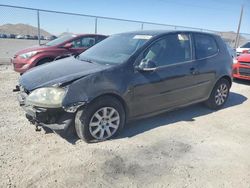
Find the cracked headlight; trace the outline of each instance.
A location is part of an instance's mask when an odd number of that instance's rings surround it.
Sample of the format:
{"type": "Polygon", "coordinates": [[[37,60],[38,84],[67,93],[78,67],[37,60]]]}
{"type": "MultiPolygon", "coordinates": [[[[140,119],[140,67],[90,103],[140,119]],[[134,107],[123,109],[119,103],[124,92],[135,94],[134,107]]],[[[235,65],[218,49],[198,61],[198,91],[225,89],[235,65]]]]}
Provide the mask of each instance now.
{"type": "Polygon", "coordinates": [[[39,107],[52,108],[57,108],[62,107],[62,102],[66,92],[66,89],[62,88],[51,87],[47,87],[45,88],[41,88],[37,89],[30,93],[26,99],[26,104],[35,106],[39,107]]]}
{"type": "Polygon", "coordinates": [[[19,55],[21,58],[27,59],[37,54],[39,52],[35,51],[33,51],[19,55]]]}

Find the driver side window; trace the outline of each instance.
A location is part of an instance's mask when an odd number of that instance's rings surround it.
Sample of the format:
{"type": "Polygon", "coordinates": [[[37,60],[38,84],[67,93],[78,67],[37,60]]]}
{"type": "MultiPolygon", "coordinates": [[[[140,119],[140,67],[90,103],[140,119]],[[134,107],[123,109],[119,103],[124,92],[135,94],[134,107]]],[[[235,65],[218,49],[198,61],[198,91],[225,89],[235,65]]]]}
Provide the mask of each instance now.
{"type": "Polygon", "coordinates": [[[150,60],[155,63],[157,67],[168,65],[175,64],[191,60],[191,53],[190,36],[187,34],[170,34],[165,37],[157,41],[146,50],[143,55],[143,59],[150,60]]]}
{"type": "Polygon", "coordinates": [[[82,37],[84,38],[79,38],[73,41],[72,40],[73,48],[88,48],[94,45],[95,43],[95,37],[82,37]]]}
{"type": "Polygon", "coordinates": [[[88,48],[94,45],[95,43],[95,37],[84,37],[83,39],[82,37],[81,44],[82,42],[82,47],[88,48]]]}
{"type": "Polygon", "coordinates": [[[73,41],[72,42],[72,48],[80,48],[81,46],[81,39],[77,39],[73,41]]]}

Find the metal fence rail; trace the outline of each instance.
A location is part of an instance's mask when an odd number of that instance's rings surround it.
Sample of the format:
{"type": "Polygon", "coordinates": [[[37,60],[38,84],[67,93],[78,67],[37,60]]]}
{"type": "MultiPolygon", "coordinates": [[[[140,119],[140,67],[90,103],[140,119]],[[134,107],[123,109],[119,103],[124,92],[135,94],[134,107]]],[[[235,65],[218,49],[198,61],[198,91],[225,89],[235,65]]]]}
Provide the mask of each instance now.
{"type": "MultiPolygon", "coordinates": [[[[20,14],[20,18],[28,12],[31,14],[36,15],[36,19],[30,25],[37,25],[37,31],[38,41],[41,45],[41,38],[42,32],[41,28],[46,27],[46,24],[51,26],[52,25],[55,27],[52,23],[53,22],[57,23],[54,25],[59,25],[58,20],[69,19],[64,16],[71,17],[75,17],[71,19],[77,19],[81,23],[84,18],[86,27],[84,32],[98,33],[111,34],[114,32],[121,32],[131,30],[155,29],[188,30],[193,30],[205,32],[209,32],[216,33],[220,35],[225,38],[228,43],[232,45],[235,43],[236,35],[237,34],[233,33],[229,36],[225,36],[222,32],[201,28],[191,27],[178,25],[174,25],[159,23],[151,22],[136,20],[124,19],[94,15],[81,14],[77,13],[66,12],[50,10],[32,8],[17,6],[8,5],[0,4],[0,8],[4,9],[0,14],[0,25],[3,23],[12,23],[6,17],[6,21],[2,20],[1,19],[4,19],[4,13],[2,16],[1,14],[5,12],[13,12],[14,15],[16,10],[27,11],[20,14]],[[48,21],[43,22],[43,27],[41,22],[45,20],[49,17],[52,18],[48,21]],[[107,25],[112,25],[112,28],[107,28],[107,25]],[[53,20],[53,18],[57,20],[56,21],[53,20]],[[122,24],[125,22],[127,24],[122,24]],[[60,16],[60,18],[57,17],[60,16]]],[[[250,40],[250,34],[246,33],[242,33],[240,37],[240,45],[243,41],[250,40]]],[[[21,18],[20,23],[26,23],[28,19],[21,18]]],[[[67,26],[71,29],[76,26],[67,26]]],[[[64,27],[67,27],[66,23],[68,22],[64,22],[64,27]]]]}

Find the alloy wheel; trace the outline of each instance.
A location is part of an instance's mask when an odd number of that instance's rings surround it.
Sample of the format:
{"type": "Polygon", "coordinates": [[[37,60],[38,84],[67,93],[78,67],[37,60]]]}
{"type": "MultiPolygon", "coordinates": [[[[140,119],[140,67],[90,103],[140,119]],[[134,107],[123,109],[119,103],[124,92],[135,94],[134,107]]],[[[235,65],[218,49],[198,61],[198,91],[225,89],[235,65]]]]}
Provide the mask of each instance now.
{"type": "Polygon", "coordinates": [[[95,138],[95,139],[100,140],[108,139],[109,138],[115,134],[119,127],[120,121],[120,116],[118,112],[115,108],[111,107],[102,107],[94,113],[90,120],[89,127],[90,134],[95,138]]]}
{"type": "Polygon", "coordinates": [[[228,94],[228,88],[226,84],[224,83],[223,83],[220,85],[219,86],[216,91],[215,98],[215,102],[218,106],[223,105],[227,98],[228,94]]]}

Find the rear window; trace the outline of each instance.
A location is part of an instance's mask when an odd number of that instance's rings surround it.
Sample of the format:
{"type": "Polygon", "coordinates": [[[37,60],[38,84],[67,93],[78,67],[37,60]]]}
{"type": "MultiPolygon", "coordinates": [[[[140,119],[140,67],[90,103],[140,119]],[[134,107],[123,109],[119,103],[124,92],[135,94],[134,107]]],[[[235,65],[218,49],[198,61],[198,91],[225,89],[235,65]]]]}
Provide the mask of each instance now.
{"type": "Polygon", "coordinates": [[[250,42],[247,43],[241,46],[241,48],[250,48],[250,42]]]}
{"type": "Polygon", "coordinates": [[[68,40],[72,38],[76,37],[76,35],[66,35],[62,36],[51,41],[46,43],[45,45],[48,46],[55,46],[67,41],[68,40]]]}
{"type": "Polygon", "coordinates": [[[218,52],[218,48],[215,39],[211,36],[203,34],[195,34],[195,40],[196,58],[198,59],[205,58],[214,55],[218,52]]]}

